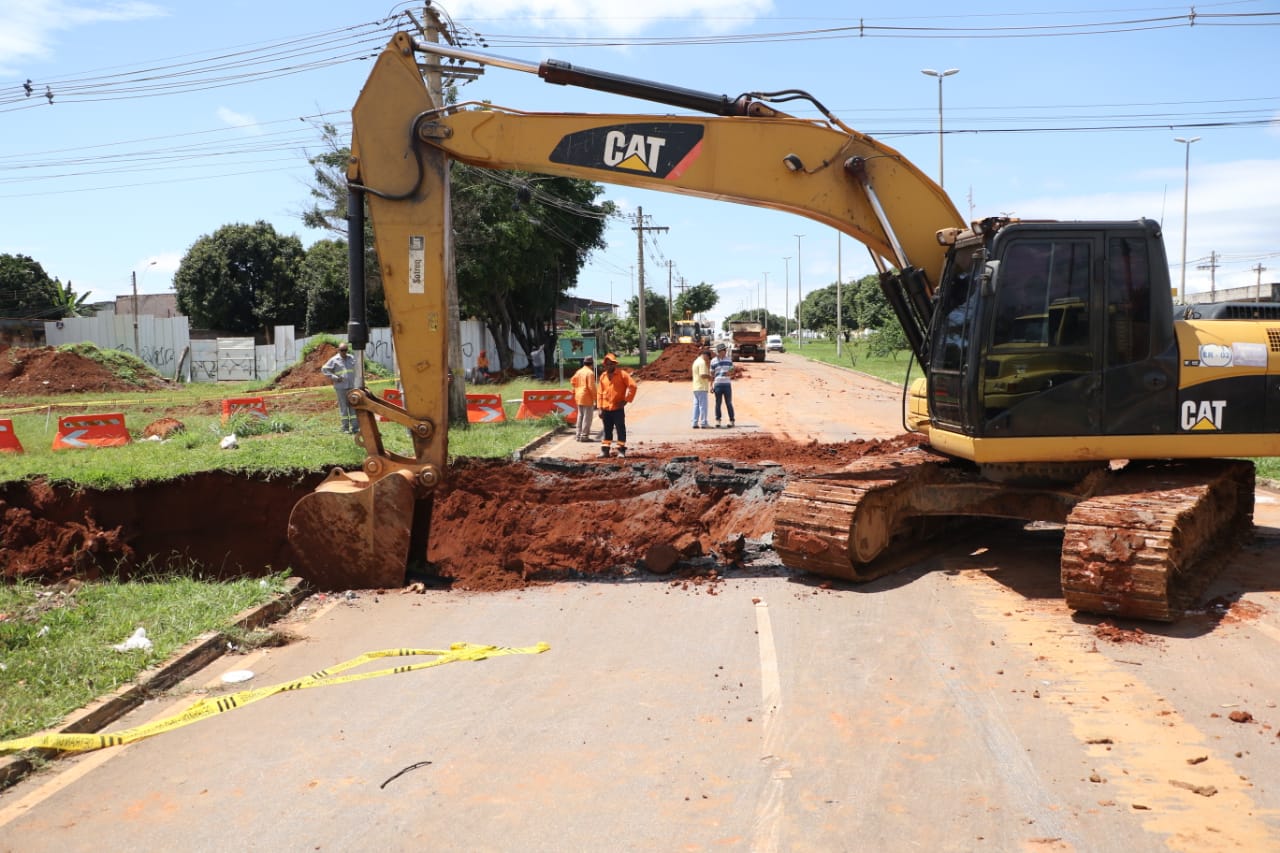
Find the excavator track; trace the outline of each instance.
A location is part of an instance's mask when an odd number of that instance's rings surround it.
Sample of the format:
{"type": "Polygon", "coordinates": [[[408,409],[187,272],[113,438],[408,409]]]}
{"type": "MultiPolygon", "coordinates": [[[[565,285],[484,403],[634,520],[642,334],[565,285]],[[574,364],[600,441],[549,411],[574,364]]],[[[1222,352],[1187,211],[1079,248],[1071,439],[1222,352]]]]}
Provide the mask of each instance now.
{"type": "Polygon", "coordinates": [[[1065,602],[1073,609],[1097,614],[1165,621],[1177,620],[1214,577],[1226,553],[1246,535],[1252,524],[1254,472],[1251,462],[1203,460],[1131,464],[1117,472],[1098,467],[1071,484],[991,482],[970,466],[919,447],[888,456],[861,458],[837,473],[792,481],[780,496],[775,515],[774,546],[786,566],[819,575],[857,582],[872,580],[902,568],[907,552],[921,552],[927,539],[962,517],[1008,518],[1063,524],[1064,536],[1060,569],[1065,602]]]}
{"type": "Polygon", "coordinates": [[[1179,619],[1221,569],[1227,555],[1252,528],[1255,473],[1252,463],[1240,461],[1196,461],[1128,468],[1112,476],[1098,494],[1079,503],[1068,517],[1062,550],[1061,579],[1066,603],[1073,609],[1099,614],[1164,621],[1179,619]]]}
{"type": "Polygon", "coordinates": [[[859,459],[838,473],[791,482],[781,495],[776,509],[773,545],[785,565],[814,574],[858,582],[870,581],[896,570],[896,564],[875,559],[920,529],[922,519],[909,514],[914,497],[930,483],[939,480],[946,459],[919,448],[891,455],[859,459]]]}

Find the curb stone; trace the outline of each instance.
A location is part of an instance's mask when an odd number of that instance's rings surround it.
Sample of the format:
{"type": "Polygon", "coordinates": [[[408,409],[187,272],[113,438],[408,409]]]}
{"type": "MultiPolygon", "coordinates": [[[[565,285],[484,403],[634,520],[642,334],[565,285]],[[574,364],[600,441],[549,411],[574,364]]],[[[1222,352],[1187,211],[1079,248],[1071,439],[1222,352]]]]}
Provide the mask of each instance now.
{"type": "MultiPolygon", "coordinates": [[[[177,650],[168,660],[140,673],[133,681],[118,688],[110,695],[96,700],[71,714],[56,729],[46,730],[46,734],[94,733],[100,731],[159,692],[166,690],[223,655],[227,650],[222,631],[209,631],[177,650]]],[[[312,593],[301,578],[291,577],[285,581],[285,589],[274,599],[238,614],[228,627],[252,630],[274,621],[292,610],[312,593]]],[[[18,753],[0,758],[0,792],[13,785],[35,770],[37,761],[18,753]]],[[[35,750],[38,760],[54,761],[64,753],[54,750],[35,750]]]]}

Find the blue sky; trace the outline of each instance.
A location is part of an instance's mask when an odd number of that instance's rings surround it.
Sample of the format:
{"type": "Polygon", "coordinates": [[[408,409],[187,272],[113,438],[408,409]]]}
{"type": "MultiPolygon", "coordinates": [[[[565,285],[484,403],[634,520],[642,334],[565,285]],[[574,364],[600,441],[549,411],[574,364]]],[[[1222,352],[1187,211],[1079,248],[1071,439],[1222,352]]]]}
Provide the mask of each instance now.
{"type": "MultiPolygon", "coordinates": [[[[1274,71],[1280,2],[1197,3],[1194,26],[1187,5],[1032,4],[987,0],[974,3],[727,0],[650,0],[642,4],[581,0],[450,0],[439,5],[480,50],[533,63],[549,58],[731,96],[750,91],[804,88],[849,125],[890,145],[938,178],[938,81],[920,70],[960,69],[943,82],[945,186],[961,213],[975,218],[1002,213],[1037,219],[1154,219],[1163,221],[1173,283],[1181,278],[1184,188],[1188,196],[1187,291],[1208,291],[1212,252],[1218,289],[1280,280],[1280,92],[1274,71]]],[[[422,3],[182,2],[89,2],[85,0],[0,0],[0,253],[26,254],[94,300],[130,293],[134,273],[141,293],[164,292],[191,243],[226,224],[264,220],[309,244],[326,235],[303,228],[300,214],[309,202],[307,156],[322,150],[317,126],[329,120],[343,128],[376,53],[397,27],[389,17],[422,3]]],[[[607,185],[607,195],[629,216],[642,207],[649,224],[669,229],[651,235],[644,250],[648,286],[665,293],[668,278],[715,285],[722,298],[714,316],[764,304],[777,315],[803,291],[873,271],[862,246],[806,219],[747,207],[607,185]]],[[[534,76],[492,67],[459,94],[523,110],[664,113],[671,109],[630,99],[545,84],[534,76]]],[[[581,277],[576,295],[619,303],[634,292],[638,250],[632,220],[618,219],[581,277]]]]}

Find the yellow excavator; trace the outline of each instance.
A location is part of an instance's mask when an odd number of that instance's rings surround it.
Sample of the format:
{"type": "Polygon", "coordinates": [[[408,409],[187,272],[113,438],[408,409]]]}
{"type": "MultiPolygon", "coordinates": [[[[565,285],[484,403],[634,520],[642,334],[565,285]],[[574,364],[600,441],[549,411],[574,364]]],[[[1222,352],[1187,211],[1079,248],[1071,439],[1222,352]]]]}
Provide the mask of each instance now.
{"type": "Polygon", "coordinates": [[[293,510],[289,536],[312,578],[369,586],[401,583],[409,553],[424,555],[431,494],[445,475],[448,377],[445,281],[450,273],[449,160],[489,169],[517,169],[731,201],[792,212],[838,230],[865,244],[923,375],[908,388],[903,425],[925,438],[917,449],[857,461],[835,474],[792,480],[778,501],[774,543],[786,566],[855,582],[893,571],[896,546],[953,529],[960,518],[991,517],[1063,524],[1061,575],[1066,603],[1080,611],[1169,621],[1178,618],[1211,578],[1221,552],[1247,536],[1252,526],[1254,467],[1242,458],[1280,455],[1280,318],[1193,317],[1173,304],[1161,229],[1155,221],[1024,221],[1002,216],[966,223],[942,189],[894,149],[848,127],[806,91],[788,90],[727,97],[550,61],[535,65],[427,42],[399,32],[380,55],[353,111],[352,155],[349,168],[352,319],[348,334],[358,355],[364,347],[362,211],[368,202],[404,391],[403,409],[378,399],[359,386],[351,395],[367,457],[361,471],[333,475],[293,510]],[[537,74],[549,83],[595,89],[706,114],[670,115],[532,113],[481,103],[434,103],[418,63],[423,54],[537,74]],[[378,435],[377,415],[410,429],[413,456],[387,453],[378,435]],[[823,119],[793,118],[770,104],[805,100],[823,119]]]}

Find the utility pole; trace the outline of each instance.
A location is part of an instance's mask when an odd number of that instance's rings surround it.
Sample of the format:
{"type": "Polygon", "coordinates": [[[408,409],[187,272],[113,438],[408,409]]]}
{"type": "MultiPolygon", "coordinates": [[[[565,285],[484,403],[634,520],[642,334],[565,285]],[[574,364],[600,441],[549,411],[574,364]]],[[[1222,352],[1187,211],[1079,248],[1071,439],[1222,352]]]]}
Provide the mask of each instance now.
{"type": "Polygon", "coordinates": [[[1216,302],[1216,270],[1219,265],[1217,261],[1218,256],[1216,251],[1211,251],[1209,263],[1198,265],[1197,270],[1210,270],[1211,278],[1210,302],[1216,302]]]}
{"type": "Polygon", "coordinates": [[[802,303],[803,299],[802,292],[801,253],[801,238],[805,235],[796,234],[797,244],[797,348],[803,345],[803,312],[802,303]]]}
{"type": "Polygon", "coordinates": [[[842,256],[841,252],[842,248],[841,233],[837,230],[837,300],[836,304],[837,324],[836,351],[837,359],[842,355],[842,296],[841,292],[842,286],[842,256]]]}
{"type": "Polygon", "coordinates": [[[789,334],[789,264],[790,256],[783,257],[785,265],[784,304],[784,340],[789,334]]]}
{"type": "Polygon", "coordinates": [[[1261,273],[1267,269],[1259,262],[1255,267],[1251,268],[1257,275],[1257,295],[1254,302],[1261,302],[1261,273]]]}
{"type": "MultiPolygon", "coordinates": [[[[445,294],[448,366],[453,376],[460,377],[465,375],[464,361],[461,342],[461,326],[453,240],[445,228],[444,245],[438,248],[443,256],[445,294]]],[[[422,10],[423,20],[419,26],[425,40],[432,43],[446,42],[454,44],[454,35],[431,3],[425,3],[422,10]]],[[[431,56],[420,65],[431,104],[438,109],[445,106],[443,73],[439,57],[431,56]]],[[[448,423],[463,426],[467,425],[466,389],[464,381],[448,382],[448,423]]],[[[427,148],[422,155],[428,158],[428,166],[441,169],[446,208],[451,190],[448,164],[443,155],[427,148]]],[[[356,355],[360,366],[360,377],[363,382],[363,352],[357,351],[356,355]]],[[[420,549],[416,543],[411,546],[417,554],[420,549]]]]}
{"type": "Polygon", "coordinates": [[[764,290],[763,306],[764,312],[764,322],[766,337],[768,334],[768,323],[769,317],[767,305],[768,283],[768,271],[763,272],[764,290]]]}
{"type": "Polygon", "coordinates": [[[637,232],[638,248],[638,315],[639,337],[639,365],[643,368],[647,363],[647,329],[645,315],[645,289],[644,266],[644,235],[646,231],[654,231],[665,232],[670,230],[666,227],[650,226],[645,225],[645,219],[641,207],[637,207],[636,224],[632,229],[637,232]]]}
{"type": "Polygon", "coordinates": [[[674,337],[673,310],[673,291],[672,287],[673,267],[673,261],[667,260],[668,272],[668,341],[670,342],[674,337]]]}
{"type": "Polygon", "coordinates": [[[137,289],[137,276],[136,271],[131,271],[132,281],[133,311],[133,334],[135,347],[134,356],[141,358],[139,339],[139,323],[138,319],[139,301],[137,289]]]}

